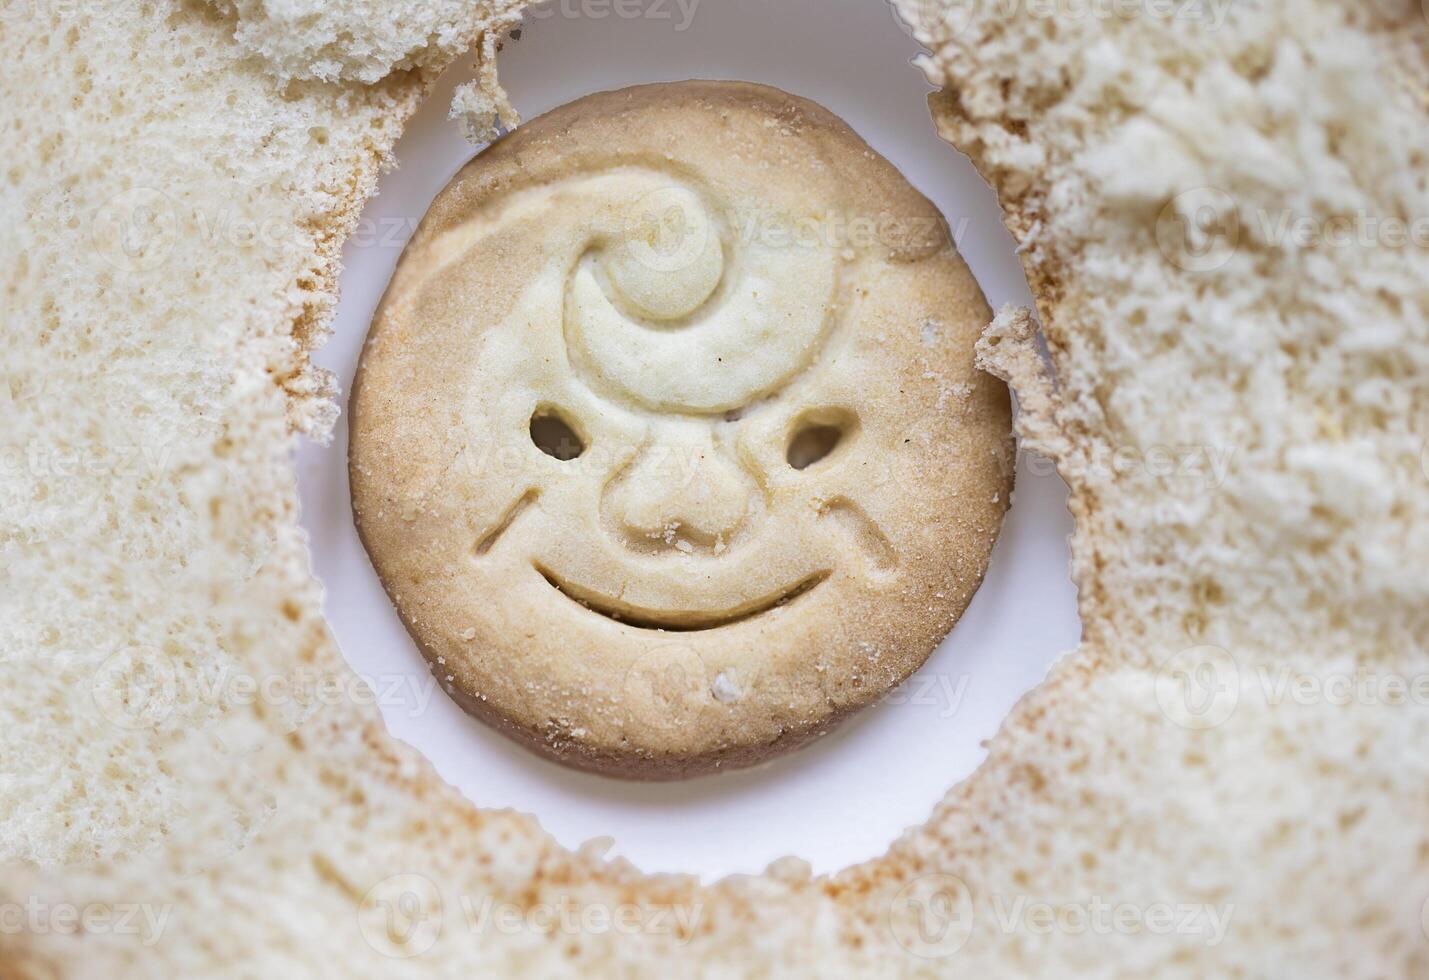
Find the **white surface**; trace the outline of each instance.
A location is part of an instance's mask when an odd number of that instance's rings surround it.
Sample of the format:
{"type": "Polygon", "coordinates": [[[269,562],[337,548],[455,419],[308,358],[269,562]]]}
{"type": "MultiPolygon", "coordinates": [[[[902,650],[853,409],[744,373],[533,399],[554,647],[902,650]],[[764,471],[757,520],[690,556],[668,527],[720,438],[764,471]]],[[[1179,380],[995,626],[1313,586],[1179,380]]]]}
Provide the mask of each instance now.
{"type": "MultiPolygon", "coordinates": [[[[1014,503],[984,584],[960,624],[907,686],[811,747],[758,768],[676,784],[632,784],[568,771],[538,758],[467,717],[438,690],[378,583],[352,525],[345,460],[347,433],[342,424],[331,447],[305,446],[298,457],[304,523],[312,537],[317,572],[327,586],[326,613],[346,658],[360,674],[373,680],[390,729],[425,753],[445,777],[479,805],[532,812],[561,843],[573,847],[593,837],[614,836],[614,850],[647,871],[686,871],[710,879],[734,872],[758,872],[775,858],[797,853],[822,873],[877,856],[904,830],[923,821],[948,788],[976,768],[989,738],[1018,698],[1041,680],[1050,664],[1078,641],[1079,625],[1068,575],[1066,490],[1044,461],[1020,457],[1014,503]]],[[[524,119],[589,92],[643,82],[701,77],[737,78],[769,83],[815,99],[844,118],[942,208],[992,305],[1031,300],[992,195],[968,163],[935,136],[924,101],[928,86],[908,63],[918,50],[887,8],[869,0],[697,0],[683,31],[692,0],[645,0],[613,6],[606,0],[560,0],[526,21],[521,41],[508,44],[499,61],[502,77],[524,119]]],[[[348,389],[370,319],[403,245],[433,196],[474,152],[445,117],[452,87],[470,75],[452,71],[397,145],[401,169],[387,176],[345,254],[335,338],[315,357],[348,389]]]]}

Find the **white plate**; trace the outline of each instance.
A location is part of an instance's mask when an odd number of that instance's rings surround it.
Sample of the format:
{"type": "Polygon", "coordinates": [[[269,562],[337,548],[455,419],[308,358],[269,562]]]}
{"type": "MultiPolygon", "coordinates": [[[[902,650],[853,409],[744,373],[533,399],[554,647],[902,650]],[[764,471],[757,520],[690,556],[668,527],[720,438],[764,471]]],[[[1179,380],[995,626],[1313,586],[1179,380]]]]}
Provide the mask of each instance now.
{"type": "MultiPolygon", "coordinates": [[[[430,758],[442,775],[480,806],[532,812],[564,846],[611,835],[618,853],[647,871],[687,871],[709,879],[735,872],[757,872],[778,857],[796,853],[822,873],[877,856],[907,827],[923,822],[949,787],[972,772],[984,755],[983,746],[1018,698],[1041,680],[1052,661],[1076,644],[1080,630],[1068,575],[1066,489],[1044,461],[1020,457],[1014,503],[983,586],[957,628],[906,686],[811,747],[755,769],[676,784],[634,784],[572,772],[537,758],[466,716],[432,685],[425,664],[391,608],[352,526],[346,465],[347,430],[341,423],[331,447],[304,446],[298,458],[304,524],[311,536],[317,571],[327,588],[326,613],[346,658],[359,674],[372,679],[390,729],[430,758]]],[[[811,98],[839,114],[942,209],[992,306],[1031,299],[991,192],[966,160],[936,137],[926,107],[927,84],[909,63],[919,49],[884,5],[868,0],[574,0],[556,0],[527,16],[520,41],[508,43],[499,63],[504,84],[525,119],[590,92],[644,82],[702,77],[759,80],[811,98]]],[[[397,146],[400,169],[386,177],[346,250],[334,339],[314,358],[349,387],[370,319],[403,246],[431,199],[474,152],[446,116],[451,90],[470,73],[454,70],[442,82],[397,146]]]]}

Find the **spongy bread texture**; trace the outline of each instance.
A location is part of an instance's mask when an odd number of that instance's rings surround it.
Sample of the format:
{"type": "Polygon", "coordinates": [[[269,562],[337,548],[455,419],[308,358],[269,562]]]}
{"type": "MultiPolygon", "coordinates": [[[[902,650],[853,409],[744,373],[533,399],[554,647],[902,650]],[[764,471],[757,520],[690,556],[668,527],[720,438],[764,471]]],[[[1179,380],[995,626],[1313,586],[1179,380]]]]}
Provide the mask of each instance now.
{"type": "Polygon", "coordinates": [[[185,6],[105,18],[66,43],[65,22],[4,26],[6,47],[31,59],[6,75],[5,122],[29,127],[3,193],[8,218],[5,368],[13,418],[51,442],[134,416],[123,380],[154,395],[167,431],[194,413],[179,394],[216,389],[230,397],[228,462],[193,450],[193,472],[225,489],[106,511],[115,482],[85,475],[39,492],[6,476],[6,853],[49,863],[103,857],[89,868],[7,871],[6,901],[168,905],[160,935],[33,928],[3,936],[8,972],[24,976],[647,973],[1046,976],[1426,976],[1429,816],[1426,707],[1393,685],[1426,675],[1428,476],[1425,458],[1429,304],[1425,250],[1358,236],[1339,246],[1314,230],[1335,217],[1425,218],[1426,23],[1418,3],[1299,0],[1230,7],[1221,23],[1151,13],[1072,16],[985,2],[904,6],[932,53],[925,67],[948,89],[933,105],[941,126],[997,187],[1023,249],[1056,375],[1040,372],[1027,315],[1006,311],[984,343],[984,362],[1020,388],[1024,439],[1054,455],[1074,494],[1073,554],[1086,639],[1006,721],[983,767],[879,861],[811,881],[797,861],[707,888],[558,849],[525,818],[477,811],[440,784],[416,754],[385,737],[372,710],[333,703],[244,759],[269,801],[266,822],[241,851],[215,863],[209,834],[177,836],[179,778],[157,789],[147,760],[155,734],[115,736],[82,718],[73,630],[92,621],[102,636],[149,628],[189,605],[204,630],[221,595],[248,643],[185,634],[186,648],[256,666],[312,660],[338,672],[293,526],[283,395],[263,358],[288,348],[306,265],[180,257],[243,284],[221,313],[174,274],[139,280],[104,268],[41,194],[53,179],[96,207],[140,172],[173,186],[236,167],[211,199],[282,209],[294,228],[323,211],[294,205],[294,188],[347,187],[355,200],[405,103],[375,109],[373,89],[328,88],[292,104],[230,41],[234,25],[185,6]],[[232,125],[202,93],[177,87],[166,20],[212,58],[233,58],[218,78],[249,93],[250,122],[286,120],[269,144],[164,139],[165,131],[232,125]],[[155,134],[168,152],[79,171],[54,133],[85,88],[126,131],[155,134]],[[424,929],[374,934],[363,915],[399,873],[427,879],[424,929]],[[564,928],[528,911],[565,902],[602,910],[672,908],[684,918],[637,913],[638,929],[564,928]],[[343,135],[325,177],[270,147],[317,123],[343,135]],[[256,527],[272,530],[273,554],[242,591],[242,571],[216,562],[256,527]],[[1180,445],[1231,452],[1211,480],[1163,454],[1180,445]],[[210,524],[212,499],[256,501],[250,523],[210,524]],[[1197,715],[1178,677],[1220,680],[1197,715]],[[189,378],[199,350],[234,388],[189,378]],[[107,559],[127,593],[100,599],[107,559]],[[33,109],[34,79],[44,77],[57,102],[33,109]],[[165,536],[176,536],[163,558],[142,559],[165,536]],[[67,771],[71,793],[40,795],[67,771]],[[85,60],[91,75],[50,70],[85,60]],[[1310,222],[1292,236],[1278,215],[1310,222]],[[34,257],[68,245],[60,263],[34,257]]]}
{"type": "Polygon", "coordinates": [[[244,69],[231,21],[205,7],[131,5],[112,15],[67,4],[0,25],[19,71],[55,84],[7,83],[4,114],[8,145],[28,149],[7,163],[3,375],[5,468],[3,482],[4,614],[3,849],[7,855],[47,862],[121,858],[155,845],[187,823],[181,814],[208,811],[220,821],[198,837],[221,850],[244,839],[272,804],[268,794],[246,778],[245,744],[263,745],[301,720],[286,711],[235,710],[178,688],[231,670],[257,675],[294,669],[326,642],[295,513],[287,450],[293,429],[321,430],[330,420],[325,378],[306,368],[303,350],[331,309],[335,251],[417,91],[397,81],[339,92],[310,85],[279,87],[261,72],[244,69]]]}
{"type": "Polygon", "coordinates": [[[279,81],[295,79],[374,84],[395,73],[443,67],[472,46],[474,38],[485,32],[495,33],[518,16],[523,3],[510,0],[490,0],[476,8],[463,0],[407,0],[396,4],[379,0],[350,0],[337,6],[297,0],[211,0],[216,7],[226,12],[234,24],[233,37],[241,51],[261,58],[268,72],[279,81]]]}
{"type": "MultiPolygon", "coordinates": [[[[59,86],[21,86],[6,96],[5,129],[12,144],[33,150],[8,164],[3,188],[5,311],[0,399],[4,404],[2,662],[7,706],[1,741],[0,847],[6,855],[50,863],[121,858],[192,832],[197,848],[225,854],[260,826],[274,801],[251,777],[252,750],[273,744],[312,711],[311,700],[232,698],[233,683],[321,675],[331,654],[296,514],[288,453],[294,431],[322,436],[336,412],[329,380],[307,365],[305,350],[320,340],[333,304],[337,251],[424,82],[414,72],[350,88],[276,80],[232,40],[237,22],[207,6],[124,5],[112,15],[64,4],[45,8],[46,17],[5,19],[0,32],[16,46],[17,68],[66,80],[59,86]]],[[[473,40],[486,22],[476,17],[466,29],[473,40]]]]}

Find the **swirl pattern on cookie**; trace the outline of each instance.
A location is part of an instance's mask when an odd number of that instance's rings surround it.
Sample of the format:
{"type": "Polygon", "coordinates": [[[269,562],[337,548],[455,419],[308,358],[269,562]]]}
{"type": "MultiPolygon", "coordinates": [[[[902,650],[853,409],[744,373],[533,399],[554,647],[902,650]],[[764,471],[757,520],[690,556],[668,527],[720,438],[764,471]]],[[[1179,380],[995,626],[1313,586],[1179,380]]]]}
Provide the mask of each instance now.
{"type": "Polygon", "coordinates": [[[479,154],[436,199],[401,261],[374,321],[353,396],[350,459],[355,519],[376,569],[412,635],[456,701],[503,732],[567,764],[635,778],[674,778],[753,763],[803,743],[882,695],[916,669],[961,615],[982,577],[1010,495],[1010,427],[1006,389],[973,369],[973,342],[991,315],[936,210],[837,118],[813,104],[762,85],[691,81],[593,95],[534,120],[479,154]]]}

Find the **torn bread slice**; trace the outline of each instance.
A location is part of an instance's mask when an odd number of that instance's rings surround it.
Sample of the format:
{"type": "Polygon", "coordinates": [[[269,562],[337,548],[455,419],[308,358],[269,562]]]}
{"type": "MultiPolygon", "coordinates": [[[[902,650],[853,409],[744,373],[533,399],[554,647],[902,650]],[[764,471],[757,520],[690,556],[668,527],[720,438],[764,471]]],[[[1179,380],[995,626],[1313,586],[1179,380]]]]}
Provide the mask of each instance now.
{"type": "MultiPolygon", "coordinates": [[[[998,188],[1024,249],[1056,376],[1039,375],[1028,318],[1007,312],[985,343],[984,362],[1025,391],[1023,432],[1054,453],[1072,489],[1085,642],[1008,718],[983,767],[883,858],[822,880],[794,861],[707,888],[559,849],[526,818],[478,811],[440,783],[416,754],[385,736],[374,711],[339,702],[295,723],[260,718],[248,743],[182,701],[173,724],[254,750],[194,755],[220,775],[241,755],[256,802],[224,778],[158,793],[160,748],[83,722],[91,645],[140,627],[174,629],[187,656],[230,657],[246,669],[343,668],[321,625],[294,518],[286,449],[284,377],[301,377],[290,325],[329,296],[322,248],[339,237],[415,88],[397,75],[373,86],[273,84],[231,36],[248,23],[165,3],[83,23],[7,24],[23,62],[4,84],[8,119],[23,114],[24,154],[3,197],[17,233],[4,244],[10,318],[4,372],[17,433],[56,444],[116,419],[223,421],[175,465],[194,483],[111,501],[112,481],[6,482],[7,588],[7,760],[6,851],[53,866],[5,873],[6,908],[133,910],[128,929],[34,925],[0,936],[7,973],[23,976],[428,974],[779,973],[1042,976],[1419,976],[1428,972],[1425,715],[1411,691],[1426,671],[1428,277],[1422,249],[1316,240],[1314,229],[1346,216],[1410,219],[1426,214],[1424,88],[1410,86],[1428,27],[1414,2],[1365,6],[1322,0],[1234,7],[1220,23],[1152,16],[1051,16],[987,1],[904,6],[932,51],[925,67],[947,88],[933,103],[942,128],[998,188]],[[278,214],[301,243],[291,264],[232,252],[206,271],[178,265],[157,278],[104,264],[45,190],[67,180],[88,213],[147,178],[167,192],[206,175],[205,199],[278,214]],[[75,103],[108,112],[112,137],[75,146],[58,133],[60,112],[75,103]],[[559,907],[627,917],[634,929],[550,926],[559,907]],[[197,47],[222,62],[204,90],[177,84],[197,47]],[[1229,464],[1182,470],[1181,447],[1229,453],[1229,464]],[[123,135],[156,140],[164,152],[130,151],[123,135]],[[224,85],[238,88],[243,111],[223,112],[224,85]]],[[[334,26],[364,9],[343,4],[313,16],[334,26]]]]}

